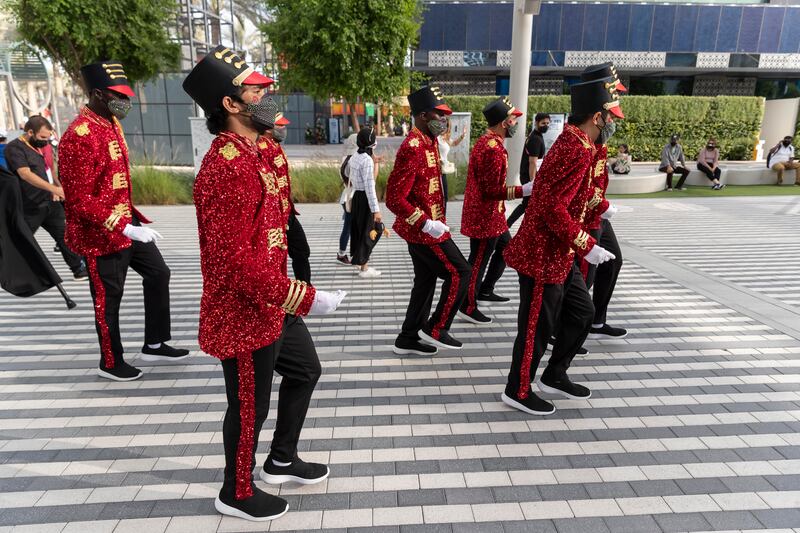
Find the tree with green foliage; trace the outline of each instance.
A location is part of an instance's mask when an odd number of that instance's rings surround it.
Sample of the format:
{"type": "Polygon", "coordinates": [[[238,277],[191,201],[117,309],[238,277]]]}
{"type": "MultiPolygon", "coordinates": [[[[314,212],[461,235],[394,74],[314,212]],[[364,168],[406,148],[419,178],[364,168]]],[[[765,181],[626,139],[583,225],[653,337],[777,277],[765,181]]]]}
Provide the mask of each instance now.
{"type": "Polygon", "coordinates": [[[166,23],[175,18],[178,6],[175,0],[63,0],[5,0],[3,9],[10,14],[20,37],[33,46],[41,50],[64,69],[74,82],[82,86],[79,68],[83,65],[103,59],[114,59],[122,62],[131,81],[147,80],[166,70],[173,70],[178,67],[180,56],[180,45],[169,38],[166,23]]]}
{"type": "MultiPolygon", "coordinates": [[[[340,96],[353,105],[360,96],[363,101],[388,101],[407,90],[410,78],[404,64],[409,50],[416,41],[421,21],[422,8],[419,0],[263,0],[270,11],[270,19],[261,27],[284,67],[281,71],[281,85],[302,90],[319,100],[340,96]]],[[[351,104],[351,112],[354,128],[358,129],[357,118],[351,104]]]]}

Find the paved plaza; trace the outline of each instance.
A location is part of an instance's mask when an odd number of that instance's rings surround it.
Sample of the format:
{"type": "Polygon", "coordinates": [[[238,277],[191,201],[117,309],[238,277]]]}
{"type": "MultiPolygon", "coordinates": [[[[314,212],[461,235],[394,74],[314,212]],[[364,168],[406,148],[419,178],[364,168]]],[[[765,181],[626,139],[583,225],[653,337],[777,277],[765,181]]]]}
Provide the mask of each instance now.
{"type": "MultiPolygon", "coordinates": [[[[365,281],[334,261],[341,224],[339,205],[300,205],[301,219],[311,244],[314,285],[326,289],[345,289],[350,293],[337,314],[307,319],[324,367],[300,441],[302,458],[331,464],[331,477],[317,486],[281,488],[291,513],[268,525],[217,516],[212,503],[221,483],[223,461],[221,426],[226,397],[218,361],[200,352],[196,341],[201,279],[193,207],[144,207],[164,237],[159,245],[172,271],[172,324],[175,344],[193,351],[181,365],[149,364],[136,359],[143,335],[141,280],[131,271],[121,313],[122,332],[131,362],[145,370],[142,380],[115,384],[96,377],[98,349],[87,282],[74,282],[43,231],[39,237],[79,308],[68,312],[55,290],[26,300],[0,293],[0,532],[184,532],[309,530],[391,532],[600,532],[800,529],[800,197],[775,197],[663,200],[621,200],[614,224],[626,258],[608,320],[630,332],[624,340],[588,340],[589,356],[577,357],[570,375],[593,390],[590,401],[555,400],[556,414],[533,418],[501,404],[519,305],[516,272],[506,271],[497,291],[514,299],[487,311],[495,323],[480,327],[456,320],[452,331],[466,348],[428,358],[395,356],[390,349],[403,317],[411,285],[411,264],[404,242],[395,235],[377,245],[373,264],[384,276],[365,281]]],[[[273,403],[256,463],[265,459],[275,412],[273,403]]],[[[461,206],[455,201],[447,210],[455,234],[461,206]]],[[[464,252],[469,243],[459,235],[456,241],[464,252]]]]}

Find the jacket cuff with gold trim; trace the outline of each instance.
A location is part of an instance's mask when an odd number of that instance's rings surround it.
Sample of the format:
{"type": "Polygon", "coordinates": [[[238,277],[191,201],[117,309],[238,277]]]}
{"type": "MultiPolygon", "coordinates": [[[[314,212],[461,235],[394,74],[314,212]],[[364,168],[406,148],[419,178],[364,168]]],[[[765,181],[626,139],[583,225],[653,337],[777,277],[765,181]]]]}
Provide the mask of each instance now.
{"type": "Polygon", "coordinates": [[[579,230],[572,242],[571,247],[579,257],[583,257],[587,255],[596,243],[596,240],[587,232],[583,230],[579,230]]]}
{"type": "Polygon", "coordinates": [[[286,298],[281,307],[286,313],[298,316],[303,316],[308,314],[314,299],[316,291],[314,287],[303,281],[295,280],[290,280],[286,298]]]}
{"type": "Polygon", "coordinates": [[[421,229],[427,219],[428,219],[425,215],[421,208],[417,207],[406,219],[405,217],[405,223],[416,229],[421,229]]]}
{"type": "Polygon", "coordinates": [[[510,201],[511,200],[521,198],[523,197],[523,193],[522,186],[508,186],[506,189],[506,199],[510,201]]]}

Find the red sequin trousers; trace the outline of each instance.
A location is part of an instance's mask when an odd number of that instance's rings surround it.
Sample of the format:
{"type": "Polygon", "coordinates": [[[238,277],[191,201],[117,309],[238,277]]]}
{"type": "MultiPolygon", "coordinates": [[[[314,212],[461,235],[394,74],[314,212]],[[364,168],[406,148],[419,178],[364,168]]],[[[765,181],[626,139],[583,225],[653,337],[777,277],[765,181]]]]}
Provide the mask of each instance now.
{"type": "Polygon", "coordinates": [[[95,296],[94,301],[95,319],[97,323],[100,340],[100,346],[101,352],[106,369],[111,369],[115,367],[115,360],[111,344],[109,329],[106,320],[106,293],[104,285],[97,269],[97,258],[93,256],[87,256],[86,259],[90,280],[94,289],[95,296]]]}

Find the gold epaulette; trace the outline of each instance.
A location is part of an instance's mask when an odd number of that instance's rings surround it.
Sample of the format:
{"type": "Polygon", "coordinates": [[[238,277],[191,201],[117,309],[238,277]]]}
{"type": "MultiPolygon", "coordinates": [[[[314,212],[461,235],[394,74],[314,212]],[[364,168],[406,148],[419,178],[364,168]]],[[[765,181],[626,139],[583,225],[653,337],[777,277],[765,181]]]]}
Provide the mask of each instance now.
{"type": "Polygon", "coordinates": [[[227,160],[229,161],[239,156],[240,154],[233,142],[227,142],[223,147],[219,149],[219,153],[227,160]]]}

